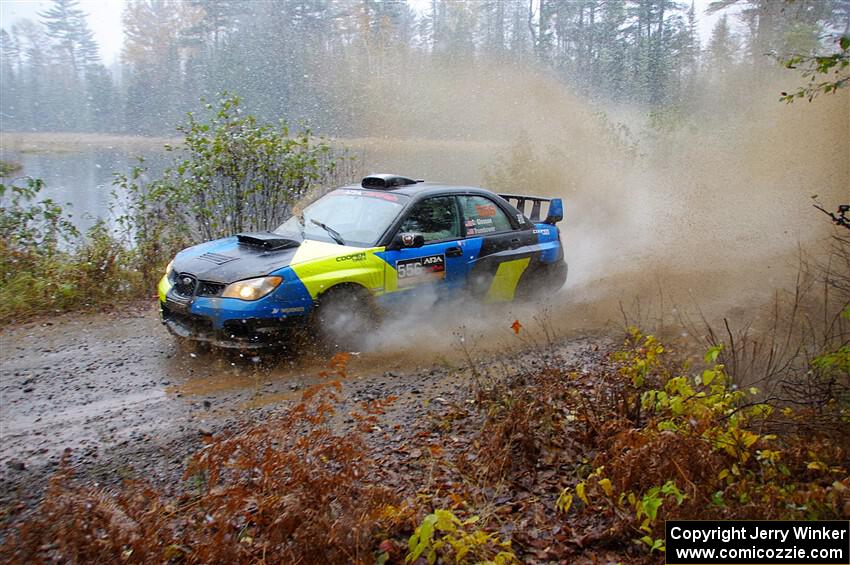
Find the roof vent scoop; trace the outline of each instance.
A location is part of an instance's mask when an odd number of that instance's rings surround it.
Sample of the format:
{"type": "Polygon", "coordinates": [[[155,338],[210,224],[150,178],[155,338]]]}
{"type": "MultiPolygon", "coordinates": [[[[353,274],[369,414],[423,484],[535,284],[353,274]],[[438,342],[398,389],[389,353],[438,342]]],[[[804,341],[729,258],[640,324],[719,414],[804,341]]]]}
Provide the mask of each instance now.
{"type": "Polygon", "coordinates": [[[363,188],[378,189],[388,189],[415,184],[418,182],[422,182],[409,178],[392,174],[373,174],[367,176],[362,179],[361,185],[363,188]]]}

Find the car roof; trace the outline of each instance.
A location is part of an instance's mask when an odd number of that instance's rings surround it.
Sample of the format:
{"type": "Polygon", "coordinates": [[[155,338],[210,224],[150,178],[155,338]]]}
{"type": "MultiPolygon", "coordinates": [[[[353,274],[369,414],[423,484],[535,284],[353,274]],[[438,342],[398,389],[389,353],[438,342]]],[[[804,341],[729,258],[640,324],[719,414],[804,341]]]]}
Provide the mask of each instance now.
{"type": "Polygon", "coordinates": [[[418,182],[413,184],[388,188],[377,188],[373,187],[365,188],[360,185],[348,185],[340,188],[348,190],[358,190],[384,192],[404,195],[417,200],[424,197],[441,195],[442,194],[464,194],[462,193],[489,195],[497,195],[493,192],[483,188],[470,186],[458,185],[453,185],[425,182],[418,182]]]}

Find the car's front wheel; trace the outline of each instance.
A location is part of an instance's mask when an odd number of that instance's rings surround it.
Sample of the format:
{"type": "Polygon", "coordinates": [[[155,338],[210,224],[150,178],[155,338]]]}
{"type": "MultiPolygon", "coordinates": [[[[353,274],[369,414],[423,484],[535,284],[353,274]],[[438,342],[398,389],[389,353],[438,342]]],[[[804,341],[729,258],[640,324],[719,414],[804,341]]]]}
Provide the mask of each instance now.
{"type": "Polygon", "coordinates": [[[366,347],[378,324],[378,315],[372,297],[366,289],[352,285],[341,285],[330,289],[318,297],[314,318],[314,326],[319,338],[324,345],[333,349],[344,350],[358,350],[366,347]]]}

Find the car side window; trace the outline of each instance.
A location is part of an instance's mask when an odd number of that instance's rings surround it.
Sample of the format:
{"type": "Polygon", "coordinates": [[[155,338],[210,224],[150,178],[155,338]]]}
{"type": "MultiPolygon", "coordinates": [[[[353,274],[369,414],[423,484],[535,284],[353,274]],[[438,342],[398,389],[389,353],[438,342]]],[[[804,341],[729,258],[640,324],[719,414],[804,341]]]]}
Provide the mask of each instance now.
{"type": "Polygon", "coordinates": [[[460,220],[454,196],[432,197],[416,204],[399,228],[399,233],[409,232],[422,234],[426,243],[461,237],[460,220]]]}
{"type": "Polygon", "coordinates": [[[465,223],[466,235],[471,236],[511,230],[513,226],[508,217],[499,206],[489,199],[481,196],[459,196],[465,223]]]}

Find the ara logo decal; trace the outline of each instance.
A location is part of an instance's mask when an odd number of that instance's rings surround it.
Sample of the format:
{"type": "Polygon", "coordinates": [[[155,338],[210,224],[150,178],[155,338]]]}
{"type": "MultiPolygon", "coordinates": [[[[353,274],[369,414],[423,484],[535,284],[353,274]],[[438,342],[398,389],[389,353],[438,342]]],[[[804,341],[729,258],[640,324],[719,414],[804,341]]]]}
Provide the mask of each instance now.
{"type": "Polygon", "coordinates": [[[550,230],[548,229],[534,229],[532,234],[548,235],[550,234],[550,230]]]}
{"type": "Polygon", "coordinates": [[[366,259],[366,252],[359,252],[353,254],[337,257],[336,260],[337,262],[341,262],[349,260],[354,261],[362,261],[366,259]]]}

